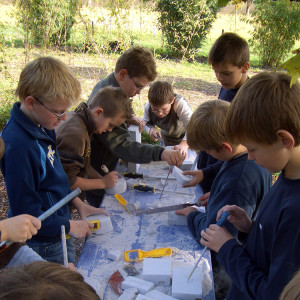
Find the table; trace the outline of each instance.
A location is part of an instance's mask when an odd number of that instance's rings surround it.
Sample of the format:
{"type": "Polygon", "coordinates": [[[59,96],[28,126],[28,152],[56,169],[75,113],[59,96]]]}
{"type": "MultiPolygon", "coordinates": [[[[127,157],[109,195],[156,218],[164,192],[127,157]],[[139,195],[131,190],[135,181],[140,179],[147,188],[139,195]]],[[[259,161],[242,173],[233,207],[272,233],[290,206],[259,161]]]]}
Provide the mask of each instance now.
{"type": "MultiPolygon", "coordinates": [[[[108,284],[109,278],[116,270],[120,271],[123,276],[127,273],[122,269],[126,263],[122,257],[117,261],[113,261],[108,258],[108,253],[117,250],[123,251],[135,249],[141,249],[147,251],[157,248],[166,247],[172,247],[173,253],[171,258],[173,266],[189,265],[193,266],[201,254],[203,247],[198,244],[193,238],[187,226],[168,225],[168,215],[172,212],[166,212],[157,214],[137,216],[128,214],[112,195],[105,195],[102,205],[110,214],[113,227],[113,232],[102,234],[94,234],[87,239],[77,265],[79,271],[87,280],[93,280],[93,285],[97,285],[96,289],[102,300],[108,299],[113,300],[119,297],[111,288],[108,284]]],[[[133,203],[137,209],[151,208],[194,201],[199,198],[195,196],[195,188],[184,189],[178,185],[171,175],[161,200],[159,199],[160,191],[154,193],[137,191],[130,188],[122,195],[129,203],[133,203]]],[[[212,275],[210,251],[206,251],[204,256],[199,265],[202,269],[202,280],[203,300],[210,300],[214,299],[213,279],[212,275]]],[[[139,172],[149,176],[154,176],[166,178],[169,168],[167,164],[157,163],[152,163],[147,165],[141,165],[139,172]]],[[[161,180],[148,178],[146,184],[162,188],[161,180]]],[[[142,272],[142,262],[137,262],[133,264],[138,271],[142,272]]]]}

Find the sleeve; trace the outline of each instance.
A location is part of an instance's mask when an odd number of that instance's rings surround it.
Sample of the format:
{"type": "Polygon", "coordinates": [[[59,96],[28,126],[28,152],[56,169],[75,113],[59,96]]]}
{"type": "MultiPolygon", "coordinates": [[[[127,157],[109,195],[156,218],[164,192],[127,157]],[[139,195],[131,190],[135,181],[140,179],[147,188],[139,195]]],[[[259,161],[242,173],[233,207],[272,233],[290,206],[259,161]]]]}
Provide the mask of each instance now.
{"type": "Polygon", "coordinates": [[[206,214],[198,211],[192,211],[187,217],[188,227],[193,236],[196,241],[200,244],[201,234],[201,230],[206,229],[207,225],[207,223],[206,214]]]}
{"type": "Polygon", "coordinates": [[[203,181],[211,182],[211,184],[212,184],[214,180],[221,168],[223,164],[223,161],[218,161],[214,163],[209,165],[204,168],[201,169],[203,173],[204,177],[203,181]]]}
{"type": "MultiPolygon", "coordinates": [[[[176,113],[180,121],[184,124],[185,128],[186,128],[188,121],[189,121],[192,114],[192,111],[186,100],[182,97],[180,97],[177,103],[177,105],[175,109],[175,113],[176,113]]],[[[186,133],[183,139],[184,140],[186,140],[186,133]]]]}
{"type": "Polygon", "coordinates": [[[57,147],[62,165],[64,170],[67,174],[70,186],[74,185],[77,179],[77,177],[81,170],[85,168],[85,160],[84,156],[86,148],[91,146],[86,144],[86,140],[78,133],[73,132],[69,132],[65,130],[64,132],[60,132],[57,136],[57,147]]]}
{"type": "Polygon", "coordinates": [[[150,104],[149,102],[145,104],[144,110],[144,114],[142,119],[144,120],[146,124],[144,128],[145,131],[149,134],[151,128],[155,127],[155,124],[150,121],[149,112],[150,104]]]}
{"type": "Polygon", "coordinates": [[[161,160],[161,155],[164,150],[164,148],[157,145],[143,144],[136,142],[130,140],[130,135],[127,129],[124,124],[123,125],[116,127],[110,132],[103,133],[97,136],[100,140],[100,142],[116,156],[126,161],[137,163],[149,163],[152,161],[157,161],[161,160]]]}
{"type": "MultiPolygon", "coordinates": [[[[39,191],[40,184],[43,179],[43,172],[40,159],[40,151],[37,145],[33,142],[29,144],[11,146],[8,142],[2,163],[2,169],[5,180],[12,216],[23,214],[29,214],[38,217],[54,203],[44,203],[38,191],[39,191]],[[20,153],[20,148],[23,151],[20,153]]],[[[69,218],[59,215],[59,211],[50,216],[45,220],[42,223],[41,229],[38,231],[37,236],[60,236],[60,226],[65,224],[66,232],[69,232],[70,228],[69,218]]]]}
{"type": "MultiPolygon", "coordinates": [[[[217,256],[218,261],[222,264],[233,281],[235,287],[244,293],[248,295],[249,299],[268,300],[278,299],[280,294],[284,287],[289,281],[300,266],[300,238],[299,215],[299,210],[298,215],[294,222],[291,225],[291,218],[285,218],[278,228],[274,241],[273,246],[269,251],[270,266],[267,273],[258,265],[254,262],[246,250],[239,245],[235,240],[231,240],[225,243],[221,248],[217,256]]],[[[253,235],[248,238],[254,238],[253,235]]],[[[296,215],[291,212],[294,217],[296,215]]]]}

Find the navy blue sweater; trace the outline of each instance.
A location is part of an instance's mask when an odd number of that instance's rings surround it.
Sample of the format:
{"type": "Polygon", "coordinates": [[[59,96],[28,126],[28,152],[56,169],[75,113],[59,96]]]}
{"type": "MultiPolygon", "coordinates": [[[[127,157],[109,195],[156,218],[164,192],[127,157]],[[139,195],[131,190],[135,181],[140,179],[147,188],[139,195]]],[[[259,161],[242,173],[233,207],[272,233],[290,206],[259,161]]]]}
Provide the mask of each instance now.
{"type": "Polygon", "coordinates": [[[281,175],[263,200],[256,220],[254,224],[243,249],[235,240],[230,240],[223,245],[217,255],[217,259],[227,272],[232,279],[233,283],[226,299],[230,300],[235,299],[243,299],[270,300],[279,299],[279,296],[284,287],[300,267],[300,224],[299,220],[300,212],[300,180],[290,180],[281,175]]]}
{"type": "MultiPolygon", "coordinates": [[[[54,130],[50,131],[37,126],[19,109],[21,103],[15,103],[11,112],[11,117],[2,132],[2,137],[6,145],[6,149],[2,160],[1,167],[5,180],[10,207],[10,215],[14,216],[22,214],[29,214],[37,217],[55,204],[70,192],[68,179],[62,167],[56,147],[56,138],[54,130]]],[[[68,233],[70,229],[70,213],[67,204],[42,222],[41,228],[38,232],[32,239],[43,242],[59,241],[60,237],[61,225],[65,225],[66,232],[68,233]]]]}
{"type": "MultiPolygon", "coordinates": [[[[223,162],[216,159],[211,156],[204,151],[201,151],[199,157],[197,165],[197,170],[202,170],[204,177],[204,178],[200,184],[201,187],[203,191],[203,193],[206,193],[210,191],[212,187],[213,182],[221,167],[223,163],[223,162]]],[[[238,87],[237,89],[224,89],[222,86],[218,97],[219,100],[223,100],[229,102],[231,102],[235,96],[238,91],[238,87]]]]}
{"type": "MultiPolygon", "coordinates": [[[[258,165],[253,161],[248,160],[248,154],[246,153],[226,162],[224,162],[221,169],[216,177],[212,187],[207,207],[206,208],[206,213],[202,213],[197,211],[191,212],[188,216],[188,226],[192,234],[198,243],[199,243],[201,236],[201,230],[205,230],[210,224],[215,224],[218,210],[227,205],[237,205],[244,208],[250,218],[251,218],[259,205],[261,201],[270,189],[272,184],[272,175],[265,169],[258,165]]],[[[224,225],[236,238],[238,233],[237,229],[230,223],[227,220],[224,225]]]]}

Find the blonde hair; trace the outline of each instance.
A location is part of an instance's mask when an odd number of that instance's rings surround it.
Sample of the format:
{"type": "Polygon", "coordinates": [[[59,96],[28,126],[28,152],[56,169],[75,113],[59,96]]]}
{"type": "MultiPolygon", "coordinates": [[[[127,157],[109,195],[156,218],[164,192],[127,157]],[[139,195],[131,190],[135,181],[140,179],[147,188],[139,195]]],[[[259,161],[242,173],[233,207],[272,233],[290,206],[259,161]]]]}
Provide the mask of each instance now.
{"type": "Polygon", "coordinates": [[[238,143],[250,140],[261,144],[270,145],[277,141],[277,131],[281,129],[289,132],[293,137],[295,141],[295,146],[299,145],[300,141],[300,83],[295,83],[291,88],[290,85],[291,78],[288,74],[279,72],[263,72],[254,76],[246,81],[239,90],[232,103],[228,112],[226,122],[226,133],[230,141],[238,143]]]}
{"type": "Polygon", "coordinates": [[[127,50],[121,55],[117,61],[115,68],[115,72],[118,73],[122,69],[126,69],[131,77],[146,77],[150,82],[154,80],[157,76],[156,68],[156,64],[153,56],[150,50],[146,48],[140,46],[136,46],[127,50]]]}
{"type": "Polygon", "coordinates": [[[20,102],[24,102],[25,98],[29,96],[35,97],[44,102],[50,102],[58,100],[69,105],[75,105],[80,100],[81,88],[80,82],[76,78],[71,72],[69,68],[64,63],[57,59],[52,57],[40,57],[28,63],[22,71],[20,75],[18,86],[16,90],[15,95],[19,97],[20,102]]]}
{"type": "Polygon", "coordinates": [[[250,56],[249,47],[247,42],[241,37],[234,33],[229,32],[221,35],[215,42],[211,48],[209,52],[208,59],[209,64],[213,65],[220,63],[225,63],[230,64],[234,66],[241,67],[247,62],[249,62],[250,56]]]}
{"type": "Polygon", "coordinates": [[[108,117],[112,118],[122,113],[121,117],[127,120],[132,118],[133,112],[130,99],[122,89],[117,87],[107,86],[102,89],[96,93],[89,104],[89,107],[92,109],[98,106],[102,108],[104,112],[104,117],[108,117]]]}
{"type": "Polygon", "coordinates": [[[282,292],[280,296],[280,300],[300,300],[300,271],[298,271],[292,279],[285,287],[282,292]]]}
{"type": "Polygon", "coordinates": [[[15,268],[11,268],[4,270],[4,272],[0,274],[0,300],[9,299],[36,300],[79,300],[83,299],[96,300],[100,300],[94,289],[84,281],[84,279],[81,274],[70,270],[61,265],[42,261],[38,261],[27,265],[15,268]]]}
{"type": "Polygon", "coordinates": [[[225,120],[227,111],[229,107],[229,103],[225,101],[221,100],[212,100],[204,103],[199,106],[192,115],[187,125],[187,142],[190,148],[196,150],[217,150],[217,151],[221,149],[221,144],[227,140],[225,133],[225,120]]]}
{"type": "Polygon", "coordinates": [[[156,106],[162,106],[166,104],[170,104],[172,102],[174,98],[174,94],[172,85],[165,81],[157,81],[153,83],[149,89],[148,96],[149,103],[156,106]]]}

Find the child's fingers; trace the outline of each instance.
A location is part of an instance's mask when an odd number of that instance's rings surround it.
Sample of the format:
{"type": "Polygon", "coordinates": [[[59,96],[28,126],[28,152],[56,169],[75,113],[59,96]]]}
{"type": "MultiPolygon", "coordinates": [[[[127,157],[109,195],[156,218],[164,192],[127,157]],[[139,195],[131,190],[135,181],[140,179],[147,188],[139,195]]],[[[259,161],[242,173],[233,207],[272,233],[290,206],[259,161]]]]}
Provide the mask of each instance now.
{"type": "Polygon", "coordinates": [[[34,227],[38,230],[41,228],[41,221],[36,218],[32,216],[30,216],[30,220],[34,227]]]}

